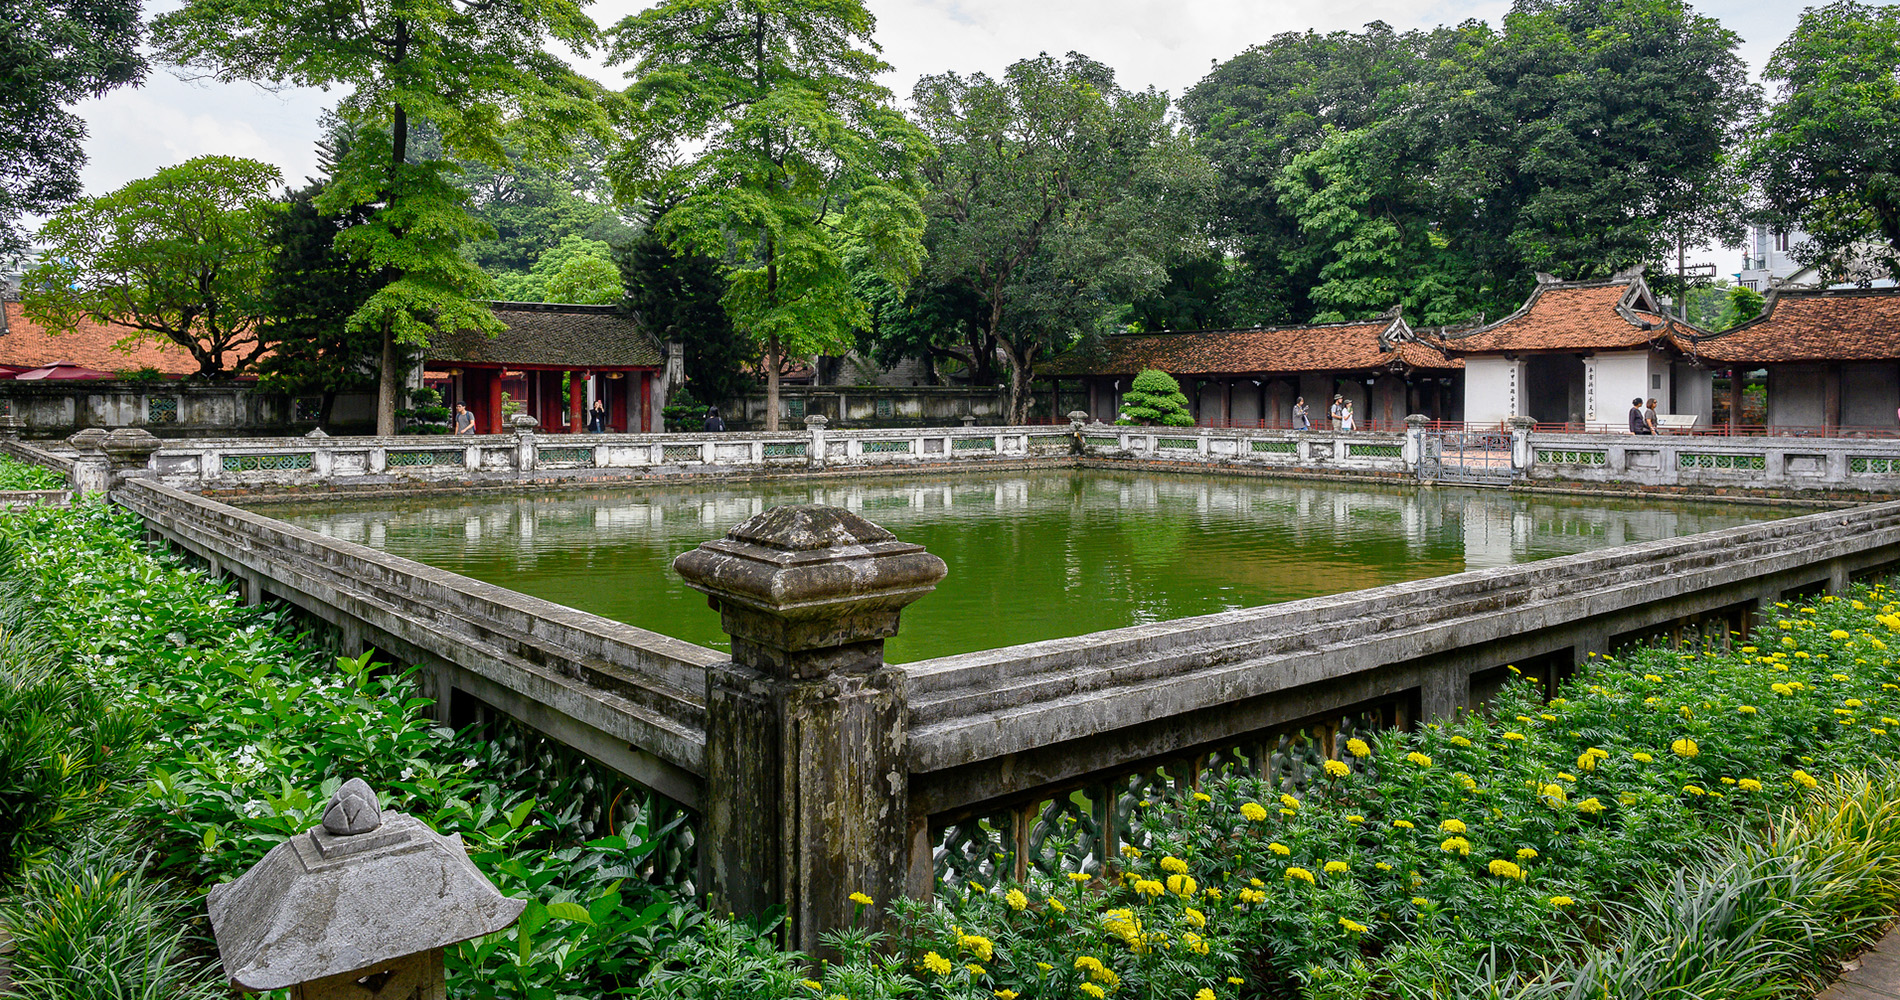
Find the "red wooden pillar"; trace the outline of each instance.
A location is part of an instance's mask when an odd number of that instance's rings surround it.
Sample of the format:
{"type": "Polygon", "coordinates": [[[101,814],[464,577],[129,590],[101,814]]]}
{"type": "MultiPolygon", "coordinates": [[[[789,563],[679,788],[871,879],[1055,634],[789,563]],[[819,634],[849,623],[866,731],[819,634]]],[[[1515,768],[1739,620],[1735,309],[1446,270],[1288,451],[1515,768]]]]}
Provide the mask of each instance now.
{"type": "Polygon", "coordinates": [[[640,372],[638,401],[639,411],[638,425],[641,433],[653,433],[651,411],[653,372],[649,371],[640,372]]]}
{"type": "Polygon", "coordinates": [[[1222,379],[1221,384],[1221,405],[1222,409],[1221,426],[1226,427],[1231,427],[1233,422],[1232,393],[1233,387],[1233,379],[1222,379]]]}
{"type": "Polygon", "coordinates": [[[479,429],[485,433],[500,433],[504,429],[502,405],[502,378],[505,372],[498,369],[486,372],[487,391],[486,408],[486,423],[479,429]]]}
{"type": "Polygon", "coordinates": [[[584,429],[584,397],[587,375],[580,371],[570,371],[569,376],[569,433],[581,433],[584,429]]]}

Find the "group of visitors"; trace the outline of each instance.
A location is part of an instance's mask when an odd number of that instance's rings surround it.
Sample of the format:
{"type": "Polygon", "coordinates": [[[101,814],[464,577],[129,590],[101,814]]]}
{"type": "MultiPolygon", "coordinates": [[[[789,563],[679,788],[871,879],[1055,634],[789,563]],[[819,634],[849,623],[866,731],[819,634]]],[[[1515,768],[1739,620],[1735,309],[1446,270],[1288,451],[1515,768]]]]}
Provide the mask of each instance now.
{"type": "Polygon", "coordinates": [[[1632,399],[1632,406],[1628,416],[1629,431],[1633,434],[1653,435],[1658,433],[1657,414],[1658,399],[1652,398],[1648,399],[1646,408],[1642,397],[1632,399]]]}
{"type": "MultiPolygon", "coordinates": [[[[1344,399],[1342,395],[1336,394],[1329,409],[1329,414],[1333,429],[1341,431],[1356,431],[1356,421],[1352,401],[1344,399]]],[[[1309,413],[1309,409],[1303,397],[1297,397],[1293,409],[1294,422],[1298,430],[1309,431],[1313,429],[1309,413]]]]}

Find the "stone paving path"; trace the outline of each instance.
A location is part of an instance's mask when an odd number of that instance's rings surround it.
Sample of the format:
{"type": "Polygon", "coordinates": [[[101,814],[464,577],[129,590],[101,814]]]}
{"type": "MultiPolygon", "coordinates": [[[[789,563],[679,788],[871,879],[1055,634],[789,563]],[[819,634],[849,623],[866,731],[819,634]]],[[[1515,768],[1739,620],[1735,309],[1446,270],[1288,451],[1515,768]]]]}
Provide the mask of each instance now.
{"type": "Polygon", "coordinates": [[[1848,964],[1836,982],[1817,996],[1815,1000],[1900,1000],[1900,928],[1891,929],[1870,948],[1848,964]]]}

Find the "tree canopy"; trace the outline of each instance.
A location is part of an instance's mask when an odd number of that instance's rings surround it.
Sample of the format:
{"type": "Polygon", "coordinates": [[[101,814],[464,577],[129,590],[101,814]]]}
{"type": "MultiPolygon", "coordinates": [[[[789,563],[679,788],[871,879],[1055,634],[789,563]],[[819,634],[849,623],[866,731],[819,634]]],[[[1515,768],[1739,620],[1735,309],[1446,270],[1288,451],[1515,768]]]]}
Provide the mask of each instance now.
{"type": "Polygon", "coordinates": [[[82,193],[79,171],[84,164],[85,122],[68,108],[83,99],[100,97],[114,88],[139,83],[146,70],[146,59],[137,51],[142,32],[139,0],[10,0],[0,22],[0,262],[25,250],[25,240],[16,223],[22,214],[51,212],[82,193]]]}
{"type": "Polygon", "coordinates": [[[1183,255],[1193,239],[1213,177],[1209,166],[1171,122],[1167,95],[1152,89],[1134,93],[1118,87],[1108,66],[1072,52],[1065,61],[1045,56],[1016,62],[1002,76],[942,74],[921,79],[912,95],[917,117],[938,150],[927,163],[930,260],[925,274],[932,282],[963,287],[980,303],[977,320],[986,342],[1000,348],[1009,370],[1009,420],[1027,421],[1036,361],[1110,327],[1132,301],[1162,286],[1170,263],[1183,255]]]}
{"type": "Polygon", "coordinates": [[[111,193],[75,203],[51,218],[38,234],[47,251],[42,262],[28,274],[23,298],[26,314],[55,333],[73,330],[83,319],[125,327],[127,343],[150,338],[188,350],[208,379],[243,374],[264,347],[258,330],[270,312],[265,280],[271,257],[272,187],[281,181],[277,169],[261,162],[222,156],[202,156],[133,182],[111,193]]]}
{"type": "Polygon", "coordinates": [[[1900,274],[1900,152],[1900,22],[1900,9],[1843,0],[1805,11],[1794,33],[1773,53],[1764,76],[1778,84],[1776,97],[1749,148],[1749,160],[1769,205],[1810,237],[1811,245],[1796,248],[1797,254],[1829,271],[1838,271],[1838,259],[1869,255],[1865,240],[1879,241],[1871,253],[1893,274],[1900,274]]]}
{"type": "Polygon", "coordinates": [[[678,193],[680,197],[654,227],[671,248],[720,260],[728,286],[723,302],[735,329],[763,345],[768,394],[767,428],[777,429],[779,368],[785,356],[843,346],[869,316],[845,263],[846,248],[855,246],[886,279],[901,288],[920,268],[923,218],[916,200],[915,167],[929,148],[919,131],[892,106],[891,93],[874,79],[888,69],[871,37],[876,23],[860,0],[666,0],[612,28],[612,62],[631,63],[629,140],[620,167],[629,194],[678,193]]]}

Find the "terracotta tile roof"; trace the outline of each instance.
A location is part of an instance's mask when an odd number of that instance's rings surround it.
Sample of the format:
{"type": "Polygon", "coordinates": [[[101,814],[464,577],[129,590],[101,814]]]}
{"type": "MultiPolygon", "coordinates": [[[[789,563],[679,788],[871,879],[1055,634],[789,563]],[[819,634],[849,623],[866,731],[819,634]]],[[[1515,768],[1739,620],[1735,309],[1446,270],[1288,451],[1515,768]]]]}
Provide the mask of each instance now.
{"type": "Polygon", "coordinates": [[[508,328],[492,339],[470,330],[435,338],[427,355],[428,362],[439,368],[452,363],[518,365],[545,365],[576,369],[599,368],[663,368],[665,355],[661,345],[632,319],[611,306],[497,302],[493,306],[495,314],[508,328]]]}
{"type": "Polygon", "coordinates": [[[1655,303],[1640,275],[1603,282],[1579,283],[1543,281],[1518,310],[1498,321],[1444,340],[1444,349],[1452,354],[1634,349],[1658,340],[1676,344],[1676,338],[1702,332],[1654,311],[1655,303]]]}
{"type": "Polygon", "coordinates": [[[1809,361],[1879,361],[1900,359],[1900,288],[1826,291],[1789,290],[1772,293],[1762,316],[1730,331],[1702,336],[1690,347],[1697,355],[1712,362],[1761,364],[1809,361]]]}
{"type": "Polygon", "coordinates": [[[150,367],[173,376],[194,375],[200,368],[188,352],[174,346],[162,348],[150,337],[127,354],[112,347],[130,331],[123,327],[84,322],[72,333],[53,335],[26,319],[20,302],[0,303],[5,311],[5,332],[0,334],[0,364],[30,369],[65,361],[104,371],[129,371],[150,367]]]}
{"type": "Polygon", "coordinates": [[[1103,339],[1098,352],[1072,351],[1037,366],[1038,376],[1123,375],[1154,367],[1176,376],[1316,371],[1381,370],[1395,366],[1417,369],[1452,369],[1462,367],[1462,360],[1448,358],[1435,347],[1417,340],[1402,320],[1381,320],[1373,322],[1112,336],[1103,339]]]}

